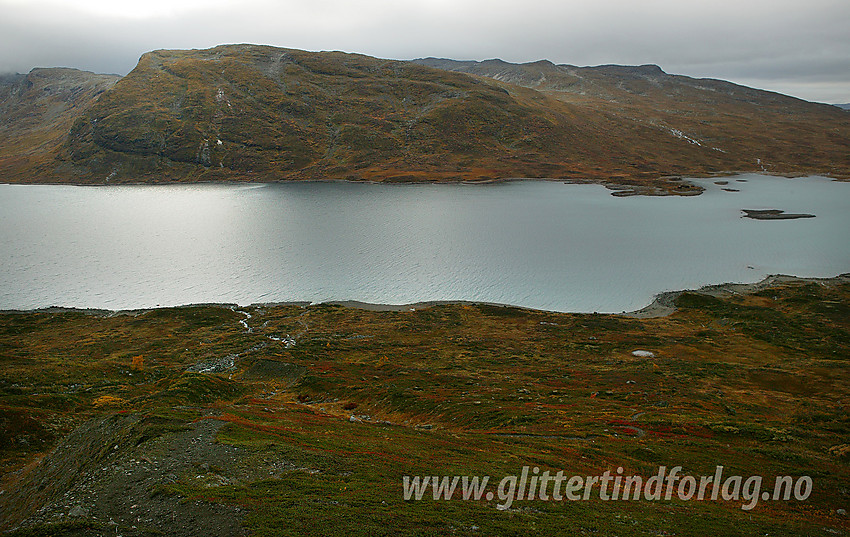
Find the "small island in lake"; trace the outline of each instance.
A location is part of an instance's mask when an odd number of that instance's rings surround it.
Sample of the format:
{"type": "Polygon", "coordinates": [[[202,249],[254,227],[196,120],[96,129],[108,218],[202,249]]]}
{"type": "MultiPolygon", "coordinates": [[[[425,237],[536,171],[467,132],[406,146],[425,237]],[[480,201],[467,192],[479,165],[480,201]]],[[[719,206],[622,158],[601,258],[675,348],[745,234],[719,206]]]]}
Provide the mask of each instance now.
{"type": "Polygon", "coordinates": [[[747,209],[741,209],[745,213],[744,217],[759,220],[784,220],[806,218],[813,218],[817,215],[805,213],[786,213],[782,210],[774,209],[761,210],[747,209]]]}

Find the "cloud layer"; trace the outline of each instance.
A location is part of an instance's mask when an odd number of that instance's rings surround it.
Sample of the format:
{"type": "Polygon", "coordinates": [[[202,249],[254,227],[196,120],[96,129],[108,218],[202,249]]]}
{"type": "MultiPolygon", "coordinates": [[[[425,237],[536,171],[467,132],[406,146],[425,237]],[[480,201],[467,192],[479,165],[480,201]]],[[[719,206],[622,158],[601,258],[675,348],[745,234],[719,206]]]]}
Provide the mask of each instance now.
{"type": "Polygon", "coordinates": [[[467,59],[499,58],[519,62],[543,59],[577,65],[658,63],[666,72],[724,79],[822,102],[850,102],[850,3],[845,0],[677,0],[606,0],[591,2],[536,0],[412,0],[313,0],[309,2],[285,0],[149,0],[142,2],[95,0],[0,0],[0,71],[26,72],[34,66],[69,66],[101,72],[128,73],[144,51],[166,48],[204,48],[224,43],[258,43],[311,50],[341,50],[397,59],[433,56],[467,59]]]}

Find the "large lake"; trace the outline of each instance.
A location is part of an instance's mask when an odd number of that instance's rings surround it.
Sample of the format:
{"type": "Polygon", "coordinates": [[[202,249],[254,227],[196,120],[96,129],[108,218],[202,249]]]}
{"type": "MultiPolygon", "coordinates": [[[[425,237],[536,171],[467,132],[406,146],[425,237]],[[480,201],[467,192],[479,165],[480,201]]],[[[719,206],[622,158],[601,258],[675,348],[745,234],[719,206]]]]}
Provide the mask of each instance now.
{"type": "Polygon", "coordinates": [[[622,312],[646,307],[656,293],[724,282],[754,282],[774,273],[824,277],[850,271],[850,185],[816,177],[794,179],[745,175],[729,178],[727,187],[698,179],[707,192],[697,197],[615,197],[603,186],[531,181],[484,185],[389,185],[338,183],[298,183],[262,185],[120,186],[97,187],[0,185],[0,309],[26,309],[50,306],[120,309],[213,302],[246,304],[262,302],[354,300],[392,305],[432,300],[465,300],[495,302],[551,310],[585,312],[622,312]],[[770,209],[817,214],[816,218],[768,222],[742,218],[741,209],[770,209]]]}

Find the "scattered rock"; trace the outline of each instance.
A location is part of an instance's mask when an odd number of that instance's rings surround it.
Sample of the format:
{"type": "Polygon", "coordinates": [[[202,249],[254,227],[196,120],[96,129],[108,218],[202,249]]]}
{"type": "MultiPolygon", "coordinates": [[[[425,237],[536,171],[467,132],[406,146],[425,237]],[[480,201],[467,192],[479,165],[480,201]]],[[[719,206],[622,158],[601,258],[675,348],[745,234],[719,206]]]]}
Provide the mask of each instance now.
{"type": "Polygon", "coordinates": [[[87,517],[89,514],[89,510],[85,509],[79,505],[76,505],[69,511],[68,516],[71,517],[87,517]]]}
{"type": "MultiPolygon", "coordinates": [[[[189,501],[177,494],[157,492],[163,483],[178,482],[181,475],[201,486],[220,486],[234,482],[251,482],[268,477],[268,464],[237,465],[238,448],[215,442],[216,434],[225,423],[214,419],[206,419],[177,426],[179,422],[162,422],[157,418],[128,413],[95,418],[78,427],[35,467],[1,503],[0,514],[6,515],[8,505],[20,506],[15,521],[22,527],[32,527],[80,518],[115,522],[118,527],[131,528],[141,520],[151,528],[143,534],[165,534],[177,537],[245,535],[241,523],[243,515],[239,507],[199,501],[189,501]],[[228,468],[231,478],[212,473],[195,477],[204,463],[207,468],[228,468]],[[168,453],[166,458],[147,463],[144,458],[155,452],[168,453]]],[[[123,535],[142,535],[137,532],[128,532],[123,535]]]]}
{"type": "Polygon", "coordinates": [[[234,369],[236,355],[232,354],[224,357],[214,358],[200,362],[189,367],[186,371],[196,373],[218,373],[234,369]]]}
{"type": "Polygon", "coordinates": [[[644,350],[634,350],[631,354],[636,357],[652,358],[656,356],[653,352],[644,350]]]}

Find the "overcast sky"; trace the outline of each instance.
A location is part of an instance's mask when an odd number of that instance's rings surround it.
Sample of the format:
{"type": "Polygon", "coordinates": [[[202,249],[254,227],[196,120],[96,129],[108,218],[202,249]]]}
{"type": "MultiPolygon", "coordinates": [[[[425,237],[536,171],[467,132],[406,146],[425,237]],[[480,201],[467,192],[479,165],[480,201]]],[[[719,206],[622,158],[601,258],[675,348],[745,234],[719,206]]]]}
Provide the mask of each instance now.
{"type": "Polygon", "coordinates": [[[669,73],[719,78],[816,101],[835,103],[850,103],[850,0],[601,0],[591,1],[555,0],[134,0],[0,0],[0,72],[27,72],[34,66],[66,66],[101,72],[127,74],[144,51],[167,48],[205,48],[225,43],[255,43],[310,50],[340,50],[403,60],[427,56],[480,60],[497,57],[513,63],[543,59],[576,65],[656,63],[669,73]]]}

